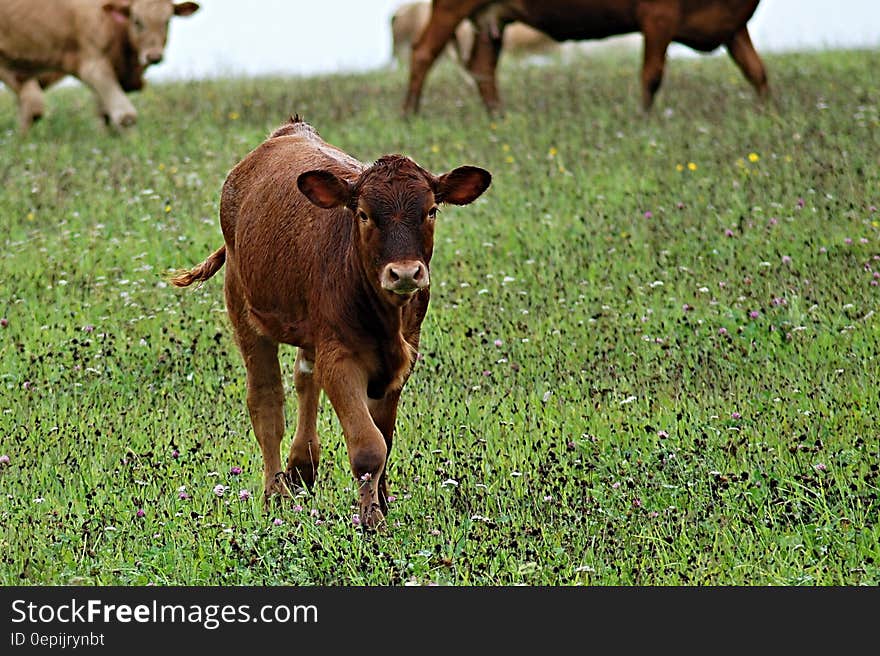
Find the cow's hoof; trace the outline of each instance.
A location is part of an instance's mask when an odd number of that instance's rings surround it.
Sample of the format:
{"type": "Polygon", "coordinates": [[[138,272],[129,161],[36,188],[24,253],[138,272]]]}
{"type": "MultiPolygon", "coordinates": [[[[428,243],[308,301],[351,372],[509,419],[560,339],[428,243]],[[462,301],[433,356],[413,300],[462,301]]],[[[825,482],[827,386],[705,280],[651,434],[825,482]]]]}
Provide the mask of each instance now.
{"type": "Polygon", "coordinates": [[[123,129],[134,126],[137,120],[136,114],[124,114],[116,117],[110,117],[105,114],[105,121],[109,120],[112,125],[118,129],[123,129]]]}

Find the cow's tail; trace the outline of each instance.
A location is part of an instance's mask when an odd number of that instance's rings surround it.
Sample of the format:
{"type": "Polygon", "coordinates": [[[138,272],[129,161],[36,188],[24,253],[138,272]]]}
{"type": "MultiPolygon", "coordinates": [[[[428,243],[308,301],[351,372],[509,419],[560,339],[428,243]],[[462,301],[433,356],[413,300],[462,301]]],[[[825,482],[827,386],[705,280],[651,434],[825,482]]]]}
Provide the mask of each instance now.
{"type": "Polygon", "coordinates": [[[211,277],[224,265],[226,258],[226,246],[223,245],[213,253],[203,262],[197,266],[189,270],[183,270],[170,277],[170,282],[174,285],[180,287],[185,287],[197,282],[203,282],[211,277]]]}

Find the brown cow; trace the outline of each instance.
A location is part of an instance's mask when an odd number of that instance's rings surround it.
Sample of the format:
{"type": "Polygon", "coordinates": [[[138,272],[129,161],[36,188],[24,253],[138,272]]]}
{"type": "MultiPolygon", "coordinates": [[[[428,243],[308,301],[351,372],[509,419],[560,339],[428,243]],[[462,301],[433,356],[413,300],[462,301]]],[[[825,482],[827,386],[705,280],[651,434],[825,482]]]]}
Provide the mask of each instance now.
{"type": "Polygon", "coordinates": [[[760,0],[434,0],[429,24],[413,47],[408,90],[403,109],[405,114],[417,113],[424,80],[437,55],[459,23],[469,17],[479,31],[467,66],[476,82],[484,104],[491,114],[500,110],[501,105],[496,85],[495,72],[501,50],[504,26],[516,20],[535,27],[558,41],[602,38],[641,31],[644,40],[643,63],[641,77],[643,110],[648,110],[661,83],[667,48],[673,40],[700,51],[709,52],[723,45],[761,97],[768,93],[766,70],[753,46],[746,26],[760,0]],[[491,11],[499,30],[481,29],[480,15],[491,11]]]}
{"type": "Polygon", "coordinates": [[[43,89],[66,75],[75,76],[92,89],[98,100],[100,112],[117,128],[136,123],[137,112],[125,93],[143,87],[143,72],[148,66],[162,61],[171,16],[190,16],[200,8],[196,2],[175,3],[166,0],[0,0],[0,79],[18,96],[20,129],[24,133],[44,112],[43,89]]]}
{"type": "Polygon", "coordinates": [[[226,263],[225,296],[228,315],[247,370],[247,404],[264,463],[264,499],[289,493],[288,484],[313,486],[321,452],[316,423],[319,393],[324,390],[337,414],[344,433],[351,469],[359,484],[360,517],[364,527],[375,528],[383,521],[387,505],[386,462],[391,449],[399,396],[417,357],[422,320],[427,312],[435,215],[439,204],[465,205],[487,190],[492,176],[481,168],[465,165],[436,177],[404,155],[387,155],[368,166],[322,140],[310,125],[296,117],[279,128],[232,169],[223,186],[220,201],[220,221],[225,244],[195,268],[171,279],[177,287],[209,279],[226,263]],[[278,357],[279,343],[298,346],[294,376],[299,408],[297,426],[284,471],[279,450],[284,432],[284,393],[278,357]]]}

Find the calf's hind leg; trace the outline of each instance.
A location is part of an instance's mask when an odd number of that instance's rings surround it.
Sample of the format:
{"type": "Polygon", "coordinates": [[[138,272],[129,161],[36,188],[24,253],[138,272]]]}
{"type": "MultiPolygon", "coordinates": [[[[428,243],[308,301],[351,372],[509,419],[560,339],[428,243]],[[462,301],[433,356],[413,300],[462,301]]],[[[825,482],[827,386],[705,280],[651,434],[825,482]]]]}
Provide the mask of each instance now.
{"type": "Polygon", "coordinates": [[[315,481],[320,455],[320,444],[317,432],[317,415],[320,390],[314,379],[313,369],[314,365],[314,355],[299,349],[295,365],[294,381],[298,399],[298,410],[297,427],[288,458],[287,467],[288,478],[294,484],[302,483],[308,488],[312,487],[315,481]]]}
{"type": "Polygon", "coordinates": [[[256,333],[244,317],[230,313],[238,345],[245,364],[247,375],[247,404],[253,429],[262,452],[264,485],[264,505],[275,495],[286,496],[290,494],[282,468],[280,447],[284,431],[284,394],[279,361],[277,343],[256,333]]]}

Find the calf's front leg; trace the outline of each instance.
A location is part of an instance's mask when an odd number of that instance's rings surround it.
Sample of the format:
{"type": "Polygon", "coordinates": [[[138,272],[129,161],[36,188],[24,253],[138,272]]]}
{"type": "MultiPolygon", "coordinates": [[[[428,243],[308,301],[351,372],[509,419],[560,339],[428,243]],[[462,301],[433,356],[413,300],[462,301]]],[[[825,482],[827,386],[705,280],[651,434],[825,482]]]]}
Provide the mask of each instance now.
{"type": "Polygon", "coordinates": [[[330,400],[341,423],[346,443],[351,469],[359,488],[359,508],[362,525],[369,530],[380,528],[385,520],[379,494],[381,478],[383,474],[388,450],[384,436],[374,421],[368,408],[367,385],[368,381],[365,371],[352,359],[343,359],[328,363],[318,363],[321,375],[322,387],[330,400]]]}
{"type": "Polygon", "coordinates": [[[380,400],[369,399],[368,407],[374,422],[382,434],[386,445],[386,462],[378,483],[378,493],[380,508],[384,514],[387,510],[388,493],[387,484],[387,465],[391,453],[393,441],[393,435],[396,422],[397,411],[401,390],[390,391],[380,400]]]}

